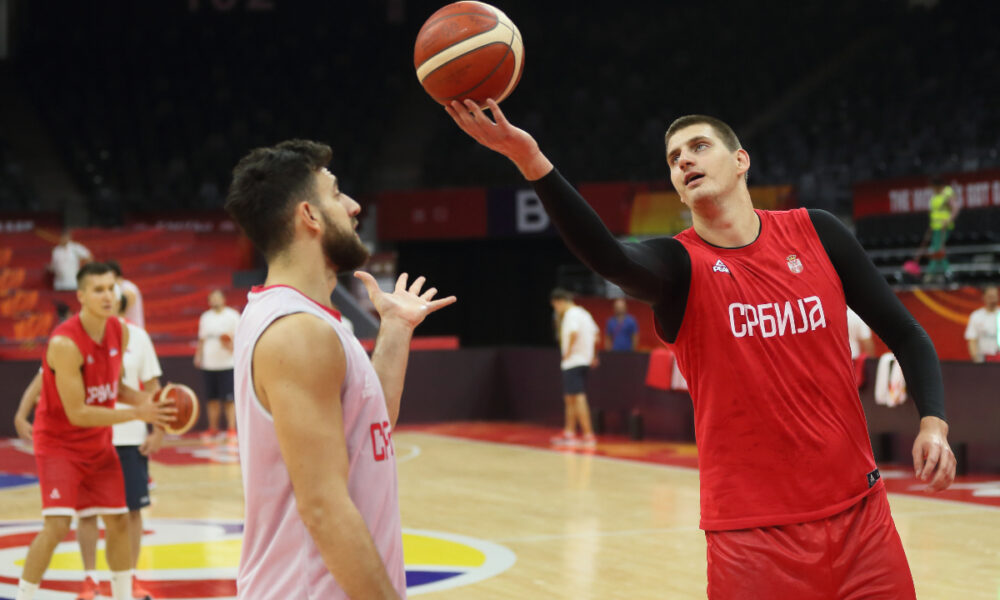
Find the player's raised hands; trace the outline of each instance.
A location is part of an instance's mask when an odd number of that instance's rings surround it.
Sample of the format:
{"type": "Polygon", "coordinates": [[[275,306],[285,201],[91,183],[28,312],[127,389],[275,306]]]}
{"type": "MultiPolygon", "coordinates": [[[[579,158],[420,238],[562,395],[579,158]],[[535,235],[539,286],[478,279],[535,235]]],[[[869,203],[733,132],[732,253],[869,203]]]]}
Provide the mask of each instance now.
{"type": "Polygon", "coordinates": [[[384,323],[388,320],[397,320],[412,328],[420,324],[427,315],[453,303],[458,299],[454,296],[433,300],[438,291],[434,287],[421,291],[426,280],[422,275],[415,279],[411,285],[407,287],[408,273],[401,274],[396,282],[395,289],[390,293],[382,291],[372,275],[363,271],[356,271],[354,275],[364,283],[370,299],[384,323]]]}
{"type": "Polygon", "coordinates": [[[922,419],[919,433],[914,443],[912,451],[916,478],[928,483],[928,491],[940,491],[949,487],[954,480],[957,465],[957,461],[947,440],[948,426],[946,422],[936,417],[927,416],[922,419]]]}
{"type": "Polygon", "coordinates": [[[530,180],[539,179],[553,169],[552,163],[542,154],[537,143],[532,136],[525,131],[511,124],[504,115],[497,102],[492,99],[486,101],[493,118],[488,117],[484,110],[473,101],[468,99],[461,103],[456,100],[445,106],[447,112],[461,129],[482,145],[502,154],[515,163],[525,177],[530,180]]]}

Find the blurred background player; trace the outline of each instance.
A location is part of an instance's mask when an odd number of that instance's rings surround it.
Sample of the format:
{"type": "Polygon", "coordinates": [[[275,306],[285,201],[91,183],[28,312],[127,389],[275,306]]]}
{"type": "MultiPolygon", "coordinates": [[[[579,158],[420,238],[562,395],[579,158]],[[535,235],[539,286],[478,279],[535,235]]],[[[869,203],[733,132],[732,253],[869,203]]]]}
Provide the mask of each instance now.
{"type": "Polygon", "coordinates": [[[613,315],[607,320],[605,331],[605,350],[612,351],[633,351],[637,347],[639,336],[638,324],[635,318],[627,312],[627,304],[625,298],[616,298],[613,304],[613,315]]]}
{"type": "Polygon", "coordinates": [[[847,313],[848,335],[852,360],[856,360],[862,357],[872,357],[875,353],[875,348],[871,330],[858,314],[849,307],[847,313]]]}
{"type": "Polygon", "coordinates": [[[550,301],[557,318],[561,357],[560,365],[563,383],[565,420],[562,434],[551,439],[553,444],[589,448],[594,448],[596,444],[586,393],[586,382],[590,368],[596,365],[595,348],[599,329],[589,312],[574,303],[572,293],[566,290],[557,288],[551,292],[550,301]],[[583,437],[578,438],[576,433],[578,425],[583,437]]]}
{"type": "MultiPolygon", "coordinates": [[[[136,571],[143,533],[142,509],[150,505],[148,458],[162,446],[165,430],[155,426],[151,435],[147,429],[147,424],[140,419],[112,425],[112,441],[119,458],[125,483],[125,494],[128,511],[128,524],[131,552],[132,592],[133,598],[152,600],[152,596],[137,579],[136,571]]],[[[129,337],[122,362],[123,384],[132,388],[155,394],[161,387],[159,379],[162,371],[151,340],[147,332],[136,324],[126,321],[129,337]]],[[[96,551],[99,534],[96,516],[79,518],[77,535],[85,571],[84,584],[76,600],[92,600],[98,593],[98,578],[96,568],[96,551]]],[[[120,301],[120,314],[124,313],[127,299],[123,296],[120,301]]],[[[128,409],[126,405],[116,404],[116,409],[128,409]]]]}
{"type": "Polygon", "coordinates": [[[1000,311],[998,311],[998,301],[1000,297],[997,286],[986,286],[983,291],[983,298],[984,306],[973,311],[970,315],[967,327],[964,336],[967,341],[970,357],[973,362],[981,363],[986,361],[995,362],[1000,361],[1000,344],[998,320],[1000,320],[1000,311]]]}
{"type": "Polygon", "coordinates": [[[432,301],[437,289],[421,290],[425,279],[419,276],[407,290],[407,274],[400,276],[393,294],[381,292],[371,274],[359,273],[382,320],[371,360],[353,335],[343,327],[330,299],[339,274],[362,266],[369,254],[355,232],[360,205],[340,190],[337,180],[325,167],[331,157],[330,147],[302,139],[252,151],[237,164],[225,207],[268,261],[267,283],[251,292],[236,335],[236,400],[239,413],[239,443],[246,516],[237,586],[237,598],[248,600],[302,598],[386,600],[406,597],[406,588],[392,429],[396,423],[413,330],[427,315],[455,301],[454,296],[432,301]]]}
{"type": "Polygon", "coordinates": [[[107,559],[112,572],[112,589],[115,600],[131,599],[130,546],[124,484],[120,463],[111,443],[111,425],[136,419],[158,424],[166,424],[176,411],[169,403],[153,404],[150,394],[142,394],[120,383],[123,350],[128,344],[128,333],[115,313],[114,276],[109,267],[100,263],[88,263],[76,274],[81,312],[53,330],[43,361],[42,391],[33,429],[34,445],[42,501],[43,527],[30,544],[15,600],[32,600],[55,548],[67,536],[73,516],[101,515],[105,522],[107,559]],[[134,405],[124,410],[114,410],[116,399],[134,405]]]}
{"type": "Polygon", "coordinates": [[[222,408],[224,404],[227,429],[227,442],[236,443],[236,425],[233,401],[233,340],[241,314],[225,304],[225,296],[221,290],[214,290],[207,296],[210,309],[204,312],[199,319],[198,336],[198,345],[194,359],[194,365],[202,371],[207,402],[208,430],[202,435],[206,439],[214,439],[218,436],[222,408]]]}
{"type": "Polygon", "coordinates": [[[58,244],[53,248],[48,269],[54,274],[53,288],[58,291],[68,291],[76,289],[77,285],[76,275],[82,265],[94,259],[91,253],[85,246],[72,240],[71,230],[67,228],[63,230],[58,244]]]}
{"type": "Polygon", "coordinates": [[[121,268],[117,261],[111,260],[105,261],[115,274],[119,295],[125,298],[125,304],[122,316],[128,321],[135,324],[140,328],[145,329],[145,322],[142,293],[137,285],[123,276],[121,268]]]}
{"type": "Polygon", "coordinates": [[[658,336],[674,345],[677,361],[688,383],[694,407],[701,493],[701,527],[706,531],[709,598],[776,597],[843,597],[876,584],[879,598],[915,598],[914,584],[875,461],[846,343],[846,301],[862,315],[895,353],[909,383],[922,420],[912,452],[915,472],[933,491],[948,488],[955,476],[955,458],[948,444],[940,366],[930,339],[897,299],[856,240],[837,218],[822,210],[755,211],[747,185],[751,157],[727,123],[701,114],[676,118],[663,137],[672,185],[691,212],[693,226],[677,235],[633,243],[620,243],[576,190],[560,174],[528,133],[509,124],[496,102],[487,101],[492,118],[473,102],[453,102],[445,109],[460,128],[483,145],[507,156],[531,183],[564,241],[583,263],[634,297],[652,305],[658,336]],[[805,557],[814,547],[844,563],[833,578],[828,568],[810,568],[805,557]]]}

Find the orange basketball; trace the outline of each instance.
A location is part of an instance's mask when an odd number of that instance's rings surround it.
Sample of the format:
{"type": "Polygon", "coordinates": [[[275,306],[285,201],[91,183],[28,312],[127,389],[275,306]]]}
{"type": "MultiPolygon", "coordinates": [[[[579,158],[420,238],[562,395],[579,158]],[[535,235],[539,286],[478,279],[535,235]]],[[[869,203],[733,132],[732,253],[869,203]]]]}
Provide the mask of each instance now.
{"type": "Polygon", "coordinates": [[[483,2],[461,1],[447,5],[435,12],[424,24],[417,36],[414,52],[414,65],[421,84],[434,100],[442,104],[469,98],[484,107],[488,97],[500,102],[510,94],[519,82],[524,67],[524,49],[520,33],[512,21],[500,10],[483,2]]]}
{"type": "Polygon", "coordinates": [[[172,423],[164,427],[166,432],[172,434],[184,434],[194,426],[199,416],[199,405],[197,397],[190,388],[182,384],[168,383],[155,396],[154,400],[159,401],[165,399],[173,401],[177,412],[172,423]]]}

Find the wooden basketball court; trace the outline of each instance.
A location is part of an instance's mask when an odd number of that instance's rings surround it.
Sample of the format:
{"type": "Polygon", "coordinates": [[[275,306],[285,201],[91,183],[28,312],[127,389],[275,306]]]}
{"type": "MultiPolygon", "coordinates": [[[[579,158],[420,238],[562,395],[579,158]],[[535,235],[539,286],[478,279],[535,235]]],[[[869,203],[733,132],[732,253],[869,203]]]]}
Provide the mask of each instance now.
{"type": "MultiPolygon", "coordinates": [[[[698,473],[687,465],[693,460],[693,448],[674,444],[606,439],[595,454],[542,448],[550,430],[531,426],[468,424],[401,429],[394,433],[410,595],[444,599],[693,599],[705,597],[705,541],[698,524],[698,473]]],[[[148,530],[139,572],[157,598],[233,598],[243,501],[235,448],[190,439],[172,440],[150,466],[155,481],[154,504],[146,513],[148,530]]],[[[950,501],[918,495],[902,470],[883,469],[888,484],[909,493],[890,493],[890,501],[921,599],[997,600],[1000,590],[1000,477],[963,479],[950,501]]],[[[29,484],[0,489],[0,598],[12,597],[31,531],[37,530],[40,506],[38,486],[29,484]]],[[[74,598],[80,565],[75,542],[61,545],[38,600],[74,598]]],[[[0,462],[7,473],[30,463],[31,456],[13,442],[4,442],[0,462]]]]}

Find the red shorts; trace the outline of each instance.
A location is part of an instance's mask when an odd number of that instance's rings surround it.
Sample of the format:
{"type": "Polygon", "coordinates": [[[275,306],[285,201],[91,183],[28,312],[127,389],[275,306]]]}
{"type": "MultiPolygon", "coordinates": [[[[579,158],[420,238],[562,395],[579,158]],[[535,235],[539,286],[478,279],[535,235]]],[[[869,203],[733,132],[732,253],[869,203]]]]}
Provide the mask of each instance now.
{"type": "Polygon", "coordinates": [[[127,512],[124,480],[119,459],[114,447],[109,445],[101,454],[83,460],[56,455],[35,455],[42,498],[42,516],[58,515],[86,517],[97,514],[114,514],[127,512]]]}
{"type": "Polygon", "coordinates": [[[706,531],[707,553],[708,597],[712,600],[794,598],[798,600],[914,600],[915,596],[913,581],[900,539],[890,514],[886,493],[884,487],[843,512],[824,519],[794,525],[727,531],[706,531]]]}

